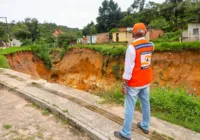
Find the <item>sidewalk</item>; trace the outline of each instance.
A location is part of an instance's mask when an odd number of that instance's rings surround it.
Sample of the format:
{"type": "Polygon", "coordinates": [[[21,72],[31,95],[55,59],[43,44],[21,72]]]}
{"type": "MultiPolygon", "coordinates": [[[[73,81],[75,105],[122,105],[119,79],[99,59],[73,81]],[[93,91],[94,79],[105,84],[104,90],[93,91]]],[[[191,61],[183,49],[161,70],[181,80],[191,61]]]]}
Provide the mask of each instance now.
{"type": "MultiPolygon", "coordinates": [[[[71,122],[83,131],[91,135],[91,138],[96,139],[100,139],[104,140],[109,139],[115,139],[112,133],[116,130],[120,130],[123,122],[123,114],[124,109],[120,106],[116,106],[105,104],[101,104],[103,99],[99,98],[99,97],[86,92],[70,88],[62,85],[49,83],[44,80],[32,80],[30,76],[25,74],[10,70],[4,69],[0,69],[0,81],[1,85],[5,86],[13,90],[23,97],[36,103],[45,108],[50,108],[54,114],[58,114],[64,119],[70,120],[71,122]]],[[[153,117],[151,119],[151,128],[150,126],[151,133],[148,135],[143,134],[140,130],[136,129],[136,122],[140,121],[141,117],[141,113],[135,111],[135,117],[133,127],[133,134],[132,138],[135,140],[158,139],[168,139],[168,136],[178,140],[195,140],[200,139],[200,134],[184,128],[158,119],[153,117]],[[162,136],[161,134],[167,135],[162,136]]]]}

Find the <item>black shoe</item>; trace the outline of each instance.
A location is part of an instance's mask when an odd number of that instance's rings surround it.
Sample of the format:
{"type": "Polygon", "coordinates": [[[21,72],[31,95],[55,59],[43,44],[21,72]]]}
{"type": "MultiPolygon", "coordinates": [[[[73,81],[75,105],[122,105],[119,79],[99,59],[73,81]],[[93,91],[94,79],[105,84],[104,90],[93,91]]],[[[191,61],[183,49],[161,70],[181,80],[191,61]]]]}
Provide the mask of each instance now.
{"type": "Polygon", "coordinates": [[[140,123],[141,122],[137,123],[137,127],[142,130],[146,135],[147,133],[148,135],[149,131],[142,128],[140,124],[140,123]]]}
{"type": "Polygon", "coordinates": [[[122,140],[131,140],[131,138],[127,138],[121,135],[122,134],[118,131],[115,131],[114,134],[115,137],[122,140]]]}

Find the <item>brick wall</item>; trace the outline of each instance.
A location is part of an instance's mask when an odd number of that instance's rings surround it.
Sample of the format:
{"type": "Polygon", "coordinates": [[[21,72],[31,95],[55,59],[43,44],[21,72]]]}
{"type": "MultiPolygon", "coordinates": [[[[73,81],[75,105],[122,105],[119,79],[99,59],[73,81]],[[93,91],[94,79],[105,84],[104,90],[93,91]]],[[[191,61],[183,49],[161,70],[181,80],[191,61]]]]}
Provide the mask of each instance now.
{"type": "Polygon", "coordinates": [[[109,41],[109,33],[100,33],[102,34],[97,34],[97,38],[96,43],[108,43],[109,41]]]}
{"type": "Polygon", "coordinates": [[[164,31],[159,29],[152,29],[148,32],[150,32],[150,40],[154,40],[158,38],[159,38],[159,37],[164,35],[164,31]]]}

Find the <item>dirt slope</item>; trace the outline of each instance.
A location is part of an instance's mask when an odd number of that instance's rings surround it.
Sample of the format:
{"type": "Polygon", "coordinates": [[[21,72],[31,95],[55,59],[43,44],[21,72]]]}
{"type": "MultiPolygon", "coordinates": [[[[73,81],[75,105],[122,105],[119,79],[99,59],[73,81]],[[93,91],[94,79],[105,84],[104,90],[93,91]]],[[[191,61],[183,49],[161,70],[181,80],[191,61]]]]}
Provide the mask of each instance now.
{"type": "MultiPolygon", "coordinates": [[[[121,76],[123,71],[124,59],[123,57],[117,58],[111,58],[101,55],[101,54],[88,49],[80,49],[76,48],[67,53],[63,60],[56,66],[58,76],[59,74],[58,82],[62,84],[69,85],[73,86],[77,88],[86,90],[96,88],[96,87],[100,88],[104,88],[107,86],[113,85],[117,82],[116,75],[114,70],[115,66],[119,66],[120,70],[116,72],[121,76]]],[[[191,51],[184,51],[180,52],[155,52],[153,55],[153,78],[154,76],[153,86],[157,86],[161,87],[165,86],[174,87],[185,87],[189,93],[200,93],[200,57],[199,52],[191,51]]]]}
{"type": "MultiPolygon", "coordinates": [[[[92,50],[88,49],[73,48],[68,52],[62,60],[54,65],[54,69],[55,69],[53,73],[44,66],[43,62],[36,57],[30,52],[20,52],[15,54],[11,54],[7,56],[8,61],[12,69],[26,73],[31,75],[35,77],[40,77],[51,81],[70,86],[87,91],[92,90],[97,90],[106,89],[114,85],[118,82],[120,82],[119,78],[121,77],[123,71],[124,65],[124,56],[112,58],[107,56],[104,56],[99,53],[92,50]]],[[[200,94],[200,56],[198,51],[184,51],[180,52],[154,52],[153,57],[153,74],[154,80],[152,85],[161,87],[165,86],[174,87],[178,87],[182,86],[186,88],[189,94],[190,93],[200,94]]]]}
{"type": "Polygon", "coordinates": [[[21,72],[31,75],[35,78],[38,78],[49,79],[50,75],[51,75],[51,71],[47,69],[43,62],[37,57],[34,55],[33,55],[31,51],[24,51],[22,52],[18,52],[14,54],[5,55],[11,68],[12,69],[21,72]]]}
{"type": "Polygon", "coordinates": [[[56,70],[58,77],[57,82],[62,84],[69,85],[76,88],[81,89],[88,91],[89,90],[100,89],[109,87],[116,82],[116,79],[113,73],[113,67],[118,64],[116,63],[120,63],[124,62],[116,59],[117,58],[111,59],[108,57],[103,56],[99,53],[93,51],[89,49],[81,49],[75,48],[67,53],[60,63],[59,62],[56,66],[56,70]]]}
{"type": "Polygon", "coordinates": [[[198,51],[184,51],[180,52],[155,52],[153,55],[153,69],[154,81],[154,85],[163,86],[177,87],[182,86],[186,88],[188,92],[189,93],[193,93],[200,94],[200,52],[198,51]]]}

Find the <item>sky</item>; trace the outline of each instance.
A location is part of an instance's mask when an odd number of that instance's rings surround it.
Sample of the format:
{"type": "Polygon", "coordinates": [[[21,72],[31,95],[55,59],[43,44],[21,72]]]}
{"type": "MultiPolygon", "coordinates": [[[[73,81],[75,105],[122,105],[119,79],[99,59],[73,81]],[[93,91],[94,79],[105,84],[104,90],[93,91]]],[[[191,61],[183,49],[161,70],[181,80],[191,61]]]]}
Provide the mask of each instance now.
{"type": "MultiPolygon", "coordinates": [[[[9,23],[13,20],[18,21],[22,21],[27,17],[36,18],[38,19],[40,23],[47,22],[55,23],[58,25],[64,25],[73,28],[78,28],[82,29],[85,26],[92,21],[96,22],[96,18],[98,15],[98,10],[103,0],[0,0],[0,17],[7,17],[9,23]]],[[[113,1],[117,2],[122,11],[126,11],[129,6],[133,3],[133,0],[115,0],[113,1]]],[[[164,2],[166,0],[150,0],[152,1],[160,3],[164,2]]],[[[0,22],[4,20],[0,18],[0,22]]]]}

